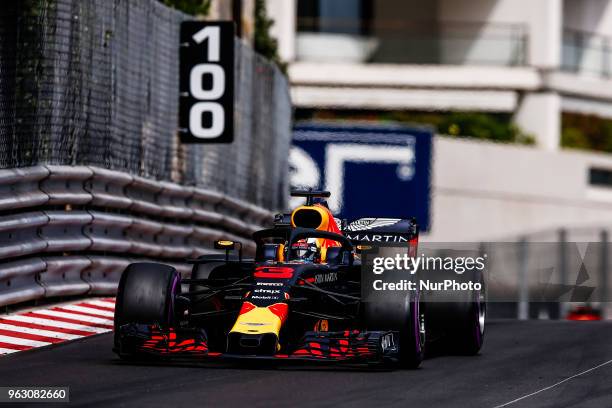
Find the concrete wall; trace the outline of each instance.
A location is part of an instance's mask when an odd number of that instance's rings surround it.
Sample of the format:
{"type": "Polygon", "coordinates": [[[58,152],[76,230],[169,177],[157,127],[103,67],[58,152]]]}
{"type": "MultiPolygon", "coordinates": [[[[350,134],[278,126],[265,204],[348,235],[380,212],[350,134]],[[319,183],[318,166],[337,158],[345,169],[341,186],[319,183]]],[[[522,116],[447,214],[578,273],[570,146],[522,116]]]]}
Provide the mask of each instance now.
{"type": "Polygon", "coordinates": [[[564,32],[563,43],[563,66],[588,75],[599,75],[612,65],[612,55],[604,51],[612,42],[612,0],[586,0],[578,2],[565,0],[564,4],[563,23],[564,32]]]}
{"type": "Polygon", "coordinates": [[[612,0],[564,0],[563,5],[563,27],[565,28],[596,33],[600,35],[612,35],[612,0]]]}
{"type": "Polygon", "coordinates": [[[375,22],[372,34],[377,40],[377,48],[372,58],[376,62],[411,63],[415,64],[428,63],[438,60],[439,43],[434,40],[438,37],[437,10],[438,1],[404,0],[374,0],[373,15],[375,22]]]}
{"type": "Polygon", "coordinates": [[[549,151],[528,147],[453,139],[448,137],[436,137],[434,144],[432,215],[432,230],[424,239],[432,241],[471,241],[478,240],[515,239],[518,235],[563,227],[599,227],[612,225],[612,189],[589,187],[589,169],[593,166],[612,170],[612,155],[595,154],[572,151],[549,151]]]}
{"type": "MultiPolygon", "coordinates": [[[[527,64],[543,68],[553,68],[558,65],[560,57],[558,47],[551,47],[551,44],[560,44],[561,34],[562,4],[560,0],[439,0],[439,20],[457,22],[485,22],[489,24],[525,24],[529,38],[527,64]]],[[[486,51],[495,52],[495,43],[486,44],[486,36],[475,35],[467,53],[481,53],[486,51]]],[[[502,42],[496,47],[504,47],[502,42]]]]}
{"type": "Polygon", "coordinates": [[[278,50],[280,58],[285,61],[292,61],[295,57],[296,26],[297,12],[297,0],[266,0],[266,8],[268,15],[274,22],[270,30],[270,35],[278,40],[278,50]]]}

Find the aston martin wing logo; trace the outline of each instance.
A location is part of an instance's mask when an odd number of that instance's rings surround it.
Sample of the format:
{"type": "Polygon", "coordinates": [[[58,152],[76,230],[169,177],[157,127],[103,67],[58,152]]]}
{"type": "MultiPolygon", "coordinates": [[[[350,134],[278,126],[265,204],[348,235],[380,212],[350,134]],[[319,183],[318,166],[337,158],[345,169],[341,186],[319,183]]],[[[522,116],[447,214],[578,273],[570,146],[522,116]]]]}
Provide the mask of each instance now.
{"type": "Polygon", "coordinates": [[[350,223],[347,227],[347,231],[359,231],[370,230],[374,229],[388,226],[393,225],[401,221],[401,219],[391,218],[361,218],[350,223]]]}

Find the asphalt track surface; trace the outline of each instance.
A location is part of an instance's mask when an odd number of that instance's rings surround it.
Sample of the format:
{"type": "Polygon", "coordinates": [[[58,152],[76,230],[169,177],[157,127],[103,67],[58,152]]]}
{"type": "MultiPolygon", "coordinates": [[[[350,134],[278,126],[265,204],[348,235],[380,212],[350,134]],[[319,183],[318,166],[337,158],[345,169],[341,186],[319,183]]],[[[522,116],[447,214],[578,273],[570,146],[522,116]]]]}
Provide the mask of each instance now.
{"type": "MultiPolygon", "coordinates": [[[[612,322],[519,321],[495,321],[488,323],[483,351],[477,357],[439,356],[426,360],[420,369],[377,371],[349,368],[275,365],[264,367],[236,365],[140,365],[121,362],[111,351],[112,335],[105,334],[65,344],[18,353],[0,358],[0,386],[44,385],[49,386],[70,386],[71,403],[60,406],[211,407],[325,406],[478,407],[495,407],[533,393],[537,393],[506,406],[515,408],[524,407],[612,407],[612,322]]],[[[40,407],[52,404],[32,404],[40,407]]]]}

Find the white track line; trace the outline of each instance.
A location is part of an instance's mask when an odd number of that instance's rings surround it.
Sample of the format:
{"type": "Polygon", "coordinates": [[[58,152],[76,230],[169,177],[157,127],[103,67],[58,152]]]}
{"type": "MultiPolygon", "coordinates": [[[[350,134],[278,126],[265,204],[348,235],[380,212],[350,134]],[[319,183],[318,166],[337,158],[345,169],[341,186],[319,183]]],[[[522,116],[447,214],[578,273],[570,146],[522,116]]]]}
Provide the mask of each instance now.
{"type": "Polygon", "coordinates": [[[10,336],[0,335],[0,342],[18,345],[35,347],[39,347],[49,345],[53,343],[32,340],[15,337],[10,336]]]}
{"type": "Polygon", "coordinates": [[[37,310],[33,312],[38,314],[45,315],[53,317],[58,317],[76,320],[91,323],[110,325],[113,326],[113,320],[111,319],[100,318],[82,315],[52,310],[37,310]]]}
{"type": "Polygon", "coordinates": [[[54,320],[46,319],[35,317],[16,315],[0,316],[4,319],[36,324],[49,326],[54,327],[70,329],[85,331],[95,333],[104,333],[110,331],[110,329],[94,327],[72,323],[62,322],[54,320]]]}
{"type": "Polygon", "coordinates": [[[89,300],[91,301],[87,301],[86,303],[98,306],[114,309],[116,307],[115,306],[114,302],[107,301],[93,300],[89,300]]]}
{"type": "Polygon", "coordinates": [[[98,315],[99,316],[101,317],[113,319],[114,318],[114,314],[113,312],[105,311],[97,309],[74,305],[66,305],[68,306],[64,306],[61,308],[68,310],[72,310],[76,312],[80,312],[98,315]]]}
{"type": "Polygon", "coordinates": [[[47,337],[68,340],[78,339],[84,336],[79,335],[70,334],[41,329],[37,329],[19,326],[9,325],[11,324],[0,323],[0,329],[13,331],[22,333],[27,334],[37,335],[47,337]]]}
{"type": "Polygon", "coordinates": [[[3,348],[0,347],[0,355],[8,354],[20,351],[22,350],[19,350],[3,348]]]}
{"type": "Polygon", "coordinates": [[[494,407],[495,408],[502,408],[535,395],[553,388],[566,382],[572,379],[585,374],[591,372],[611,363],[612,363],[612,359],[603,363],[591,368],[584,371],[571,376],[565,379],[554,384],[536,391],[513,400],[494,407]]]}

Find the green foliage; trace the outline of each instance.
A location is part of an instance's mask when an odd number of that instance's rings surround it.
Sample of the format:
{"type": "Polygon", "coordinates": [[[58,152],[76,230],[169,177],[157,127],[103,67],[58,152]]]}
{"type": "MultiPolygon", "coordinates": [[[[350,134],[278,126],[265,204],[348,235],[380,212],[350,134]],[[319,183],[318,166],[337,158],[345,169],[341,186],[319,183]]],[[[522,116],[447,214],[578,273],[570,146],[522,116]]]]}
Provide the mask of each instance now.
{"type": "Polygon", "coordinates": [[[590,149],[590,144],[589,140],[583,132],[579,129],[571,127],[562,129],[561,142],[561,146],[566,147],[588,150],[590,149]]]}
{"type": "Polygon", "coordinates": [[[565,147],[588,150],[602,151],[612,153],[612,120],[602,118],[592,115],[586,115],[570,113],[564,113],[562,116],[562,126],[561,145],[565,147]]]}
{"type": "Polygon", "coordinates": [[[164,4],[170,7],[192,15],[208,15],[209,10],[210,6],[211,0],[159,0],[164,4]]]}
{"type": "Polygon", "coordinates": [[[389,122],[432,126],[438,134],[459,138],[468,138],[529,145],[535,144],[535,139],[532,135],[525,133],[517,126],[511,122],[511,116],[507,114],[496,114],[469,112],[428,112],[430,113],[403,111],[338,111],[316,110],[309,116],[299,110],[296,115],[298,119],[306,120],[310,119],[321,120],[335,120],[389,122]]]}
{"type": "Polygon", "coordinates": [[[278,54],[278,41],[270,35],[270,29],[275,22],[267,16],[265,0],[255,0],[255,16],[254,39],[254,49],[263,56],[277,64],[283,73],[286,73],[286,64],[281,61],[278,54]]]}
{"type": "Polygon", "coordinates": [[[437,132],[441,134],[459,138],[473,138],[501,142],[506,142],[531,145],[535,143],[535,138],[531,135],[525,133],[517,126],[511,122],[509,115],[466,112],[444,113],[408,113],[401,112],[388,114],[390,119],[409,123],[428,124],[434,126],[437,132]]]}
{"type": "Polygon", "coordinates": [[[514,124],[509,121],[500,120],[500,118],[490,114],[478,113],[452,113],[441,120],[438,126],[439,133],[450,135],[456,137],[467,137],[500,142],[511,142],[525,144],[534,144],[535,140],[532,136],[525,134],[514,124]]]}

